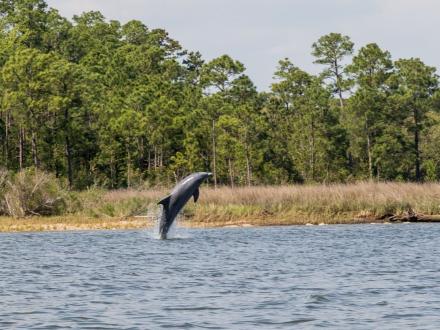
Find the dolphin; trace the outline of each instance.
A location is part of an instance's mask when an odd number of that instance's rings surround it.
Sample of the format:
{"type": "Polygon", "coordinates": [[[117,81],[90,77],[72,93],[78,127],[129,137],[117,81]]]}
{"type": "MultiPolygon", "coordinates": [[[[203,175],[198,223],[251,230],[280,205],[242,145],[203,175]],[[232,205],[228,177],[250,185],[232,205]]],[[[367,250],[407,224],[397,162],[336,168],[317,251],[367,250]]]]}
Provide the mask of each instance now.
{"type": "Polygon", "coordinates": [[[194,199],[194,203],[198,201],[199,195],[199,187],[205,179],[212,175],[212,173],[206,172],[198,172],[189,175],[179,182],[168,196],[159,201],[159,204],[163,205],[163,212],[160,220],[159,231],[160,239],[166,239],[169,230],[177,215],[193,195],[194,199]]]}

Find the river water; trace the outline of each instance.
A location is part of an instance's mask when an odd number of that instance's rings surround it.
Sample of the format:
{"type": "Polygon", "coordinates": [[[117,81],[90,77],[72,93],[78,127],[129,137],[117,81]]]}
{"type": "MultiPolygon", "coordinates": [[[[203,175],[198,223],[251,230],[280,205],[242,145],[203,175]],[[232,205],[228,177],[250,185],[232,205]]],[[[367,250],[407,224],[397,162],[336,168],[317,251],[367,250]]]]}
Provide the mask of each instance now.
{"type": "Polygon", "coordinates": [[[7,329],[236,329],[319,329],[440,329],[440,224],[401,224],[393,225],[310,226],[195,230],[178,229],[176,238],[164,241],[158,240],[149,231],[107,231],[0,234],[0,329],[7,329]]]}

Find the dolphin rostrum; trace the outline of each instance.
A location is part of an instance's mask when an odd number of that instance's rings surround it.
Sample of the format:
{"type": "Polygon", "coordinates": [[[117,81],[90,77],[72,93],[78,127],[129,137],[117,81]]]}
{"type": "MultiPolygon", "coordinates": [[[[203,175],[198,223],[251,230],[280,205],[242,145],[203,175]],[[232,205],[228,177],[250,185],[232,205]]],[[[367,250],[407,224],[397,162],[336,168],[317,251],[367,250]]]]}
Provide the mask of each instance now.
{"type": "Polygon", "coordinates": [[[166,239],[169,230],[177,215],[192,196],[194,196],[194,202],[197,202],[199,195],[199,187],[205,179],[213,174],[206,172],[197,172],[186,177],[177,184],[169,195],[161,200],[158,204],[163,205],[163,212],[160,220],[159,231],[160,239],[166,239]]]}

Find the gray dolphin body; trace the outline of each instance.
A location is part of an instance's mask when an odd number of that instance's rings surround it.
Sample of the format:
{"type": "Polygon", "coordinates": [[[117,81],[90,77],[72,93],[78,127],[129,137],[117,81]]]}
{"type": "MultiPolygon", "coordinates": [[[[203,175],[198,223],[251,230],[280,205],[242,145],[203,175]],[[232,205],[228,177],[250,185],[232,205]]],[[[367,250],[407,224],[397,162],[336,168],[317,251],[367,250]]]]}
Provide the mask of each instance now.
{"type": "Polygon", "coordinates": [[[186,177],[175,186],[170,195],[162,199],[158,204],[163,205],[163,211],[159,226],[159,231],[160,239],[166,239],[169,230],[177,215],[193,195],[194,197],[194,202],[197,202],[199,195],[199,187],[205,179],[213,174],[206,172],[197,172],[186,177]]]}

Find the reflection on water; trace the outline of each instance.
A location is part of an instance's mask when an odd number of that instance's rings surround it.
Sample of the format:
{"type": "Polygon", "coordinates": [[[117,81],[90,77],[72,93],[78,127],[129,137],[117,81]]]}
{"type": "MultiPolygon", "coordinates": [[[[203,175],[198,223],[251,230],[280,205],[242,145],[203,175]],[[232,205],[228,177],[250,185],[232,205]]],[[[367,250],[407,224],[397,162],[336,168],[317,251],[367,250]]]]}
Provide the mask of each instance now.
{"type": "Polygon", "coordinates": [[[15,234],[0,234],[0,328],[43,329],[156,329],[160,328],[255,329],[327,328],[370,329],[437,329],[440,322],[440,289],[438,283],[440,268],[439,242],[440,226],[425,224],[384,226],[383,225],[261,228],[203,230],[189,230],[175,239],[160,241],[146,231],[37,233],[15,234]]]}

